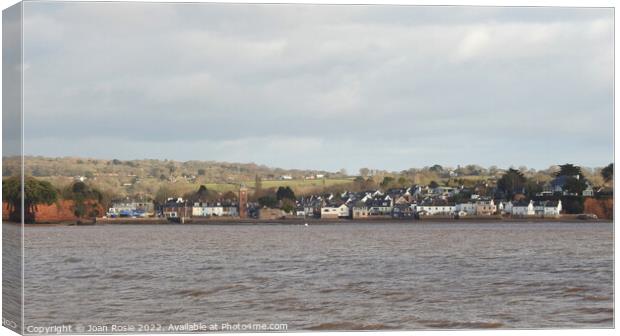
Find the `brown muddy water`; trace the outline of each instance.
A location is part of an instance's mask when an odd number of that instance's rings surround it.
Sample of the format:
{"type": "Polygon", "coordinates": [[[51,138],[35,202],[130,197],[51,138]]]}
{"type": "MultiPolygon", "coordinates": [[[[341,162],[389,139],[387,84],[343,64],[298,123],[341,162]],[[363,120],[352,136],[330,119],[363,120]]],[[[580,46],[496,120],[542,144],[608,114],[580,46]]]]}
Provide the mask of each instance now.
{"type": "Polygon", "coordinates": [[[25,327],[44,327],[65,324],[75,327],[152,324],[156,328],[149,331],[168,331],[169,326],[189,323],[222,324],[286,324],[289,330],[531,328],[613,328],[613,223],[353,223],[331,225],[240,225],[206,226],[194,225],[54,227],[28,227],[25,231],[25,327]]]}

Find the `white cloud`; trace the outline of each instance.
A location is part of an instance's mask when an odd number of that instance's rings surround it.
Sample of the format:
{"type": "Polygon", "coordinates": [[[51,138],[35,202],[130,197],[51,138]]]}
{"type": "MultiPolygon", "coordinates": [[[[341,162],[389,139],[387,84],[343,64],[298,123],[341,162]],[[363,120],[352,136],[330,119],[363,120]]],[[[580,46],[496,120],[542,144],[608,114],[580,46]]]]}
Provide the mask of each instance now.
{"type": "Polygon", "coordinates": [[[485,52],[488,46],[491,39],[490,34],[487,27],[474,27],[469,31],[467,32],[462,40],[459,45],[456,53],[457,59],[461,60],[465,60],[470,59],[476,57],[485,52]]]}

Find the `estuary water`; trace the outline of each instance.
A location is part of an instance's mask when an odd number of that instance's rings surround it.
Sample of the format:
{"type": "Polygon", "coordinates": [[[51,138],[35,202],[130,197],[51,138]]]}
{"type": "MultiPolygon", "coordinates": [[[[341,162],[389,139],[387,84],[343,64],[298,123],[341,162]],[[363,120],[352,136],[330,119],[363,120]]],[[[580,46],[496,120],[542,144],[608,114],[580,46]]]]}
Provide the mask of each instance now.
{"type": "Polygon", "coordinates": [[[79,332],[112,332],[133,326],[135,331],[169,331],[200,325],[238,331],[250,325],[260,325],[267,330],[448,329],[495,328],[613,328],[613,223],[402,223],[386,222],[300,226],[296,225],[125,225],[70,227],[29,227],[25,229],[25,332],[41,331],[45,327],[67,325],[79,332]]]}

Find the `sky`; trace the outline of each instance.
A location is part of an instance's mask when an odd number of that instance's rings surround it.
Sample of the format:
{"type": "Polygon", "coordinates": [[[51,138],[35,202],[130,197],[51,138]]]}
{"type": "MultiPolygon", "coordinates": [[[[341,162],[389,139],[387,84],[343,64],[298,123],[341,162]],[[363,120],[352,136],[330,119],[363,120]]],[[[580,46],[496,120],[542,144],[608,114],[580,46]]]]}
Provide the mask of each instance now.
{"type": "Polygon", "coordinates": [[[24,153],[31,155],[129,159],[208,160],[265,164],[274,167],[356,171],[362,167],[394,171],[437,164],[452,166],[470,164],[543,168],[566,162],[592,167],[603,166],[613,161],[613,8],[432,7],[402,6],[274,5],[130,3],[60,3],[26,2],[24,9],[24,153]]]}

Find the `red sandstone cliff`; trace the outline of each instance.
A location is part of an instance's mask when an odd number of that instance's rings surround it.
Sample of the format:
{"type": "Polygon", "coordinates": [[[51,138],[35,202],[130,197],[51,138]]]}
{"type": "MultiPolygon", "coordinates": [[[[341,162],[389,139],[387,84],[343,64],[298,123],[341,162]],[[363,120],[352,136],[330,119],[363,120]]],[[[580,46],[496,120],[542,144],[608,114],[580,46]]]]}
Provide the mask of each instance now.
{"type": "MultiPolygon", "coordinates": [[[[60,200],[56,203],[51,205],[38,205],[35,215],[36,223],[48,223],[71,222],[77,221],[78,219],[74,214],[73,205],[74,207],[74,202],[70,200],[60,200]]],[[[3,203],[2,212],[2,220],[4,221],[8,220],[8,216],[9,212],[7,203],[3,203]]],[[[105,210],[99,205],[96,205],[100,215],[105,214],[105,210]]],[[[93,204],[92,202],[86,204],[93,204]]]]}
{"type": "Polygon", "coordinates": [[[596,214],[598,218],[605,219],[613,219],[613,199],[597,199],[589,197],[585,199],[584,204],[584,213],[596,214]]]}

